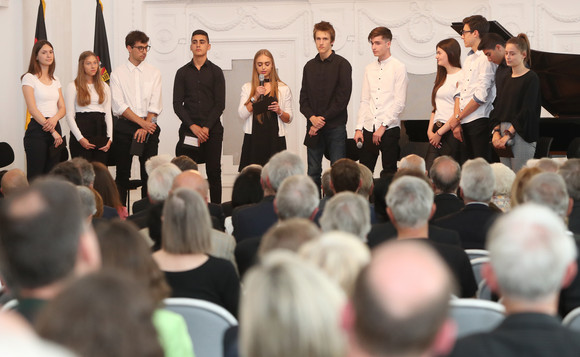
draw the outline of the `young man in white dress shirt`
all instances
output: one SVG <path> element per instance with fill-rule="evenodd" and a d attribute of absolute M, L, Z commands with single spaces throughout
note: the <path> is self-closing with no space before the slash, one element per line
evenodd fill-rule
<path fill-rule="evenodd" d="M 489 23 L 482 15 L 474 15 L 463 19 L 463 28 L 461 34 L 465 47 L 470 49 L 463 66 L 463 78 L 459 83 L 459 92 L 456 96 L 455 118 L 450 121 L 454 136 L 459 140 L 465 142 L 467 158 L 471 159 L 481 157 L 489 161 L 491 153 L 489 143 L 490 138 L 489 115 L 493 108 L 492 104 L 496 96 L 495 75 L 497 66 L 488 60 L 484 52 L 478 49 L 482 36 L 489 32 Z"/>
<path fill-rule="evenodd" d="M 143 197 L 147 194 L 146 182 L 148 177 L 145 168 L 145 162 L 151 157 L 157 155 L 158 149 L 160 129 L 157 125 L 157 116 L 162 112 L 162 92 L 161 71 L 144 61 L 150 48 L 148 35 L 140 31 L 132 31 L 126 37 L 125 42 L 129 57 L 126 63 L 116 68 L 111 75 L 112 108 L 114 114 L 117 118 L 114 130 L 114 139 L 116 163 L 116 183 L 119 191 L 121 202 L 125 204 L 126 200 L 132 162 L 131 145 L 134 138 L 140 143 L 146 143 L 143 152 L 139 157 Z"/>
<path fill-rule="evenodd" d="M 373 53 L 378 59 L 365 68 L 359 112 L 354 139 L 363 143 L 363 147 L 360 156 L 360 162 L 374 172 L 375 165 L 380 151 L 382 155 L 383 174 L 396 172 L 399 155 L 400 121 L 399 116 L 405 105 L 408 80 L 406 68 L 404 64 L 392 56 L 390 50 L 392 38 L 392 32 L 387 27 L 377 27 L 371 31 L 368 37 Z"/>

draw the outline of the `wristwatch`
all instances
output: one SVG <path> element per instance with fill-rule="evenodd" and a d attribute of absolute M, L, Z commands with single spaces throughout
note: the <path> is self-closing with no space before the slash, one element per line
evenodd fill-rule
<path fill-rule="evenodd" d="M 386 123 L 382 122 L 381 121 L 381 126 L 386 127 L 384 128 L 388 128 L 388 125 Z"/>
<path fill-rule="evenodd" d="M 251 103 L 255 103 L 256 101 L 257 100 L 253 97 L 251 97 L 250 100 Z"/>

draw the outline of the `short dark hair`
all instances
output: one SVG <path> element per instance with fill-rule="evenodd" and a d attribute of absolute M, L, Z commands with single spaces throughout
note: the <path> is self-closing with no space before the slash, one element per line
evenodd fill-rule
<path fill-rule="evenodd" d="M 79 167 L 74 163 L 70 161 L 64 161 L 66 162 L 61 162 L 52 168 L 49 174 L 58 177 L 62 178 L 71 183 L 77 186 L 83 185 L 83 181 Z"/>
<path fill-rule="evenodd" d="M 368 36 L 368 41 L 371 42 L 372 38 L 379 36 L 381 36 L 384 40 L 388 41 L 392 41 L 392 32 L 387 27 L 379 26 L 381 27 L 377 27 L 372 30 L 371 31 Z"/>
<path fill-rule="evenodd" d="M 263 199 L 264 194 L 261 183 L 261 169 L 257 167 L 253 167 L 247 166 L 238 176 L 235 180 L 232 191 L 232 208 L 234 208 L 248 204 L 257 203 Z"/>
<path fill-rule="evenodd" d="M 78 192 L 75 186 L 68 182 L 48 177 L 38 179 L 26 190 L 19 192 L 5 201 L 0 208 L 0 266 L 3 276 L 11 288 L 17 291 L 22 288 L 29 289 L 43 287 L 66 278 L 72 273 L 75 266 L 80 237 L 84 229 L 81 204 Z M 22 205 L 28 205 L 26 212 L 22 212 Z"/>
<path fill-rule="evenodd" d="M 202 35 L 206 37 L 208 43 L 210 42 L 208 33 L 205 31 L 200 29 L 196 29 L 198 30 L 193 31 L 191 38 L 192 36 L 192 38 L 197 35 Z"/>
<path fill-rule="evenodd" d="M 489 32 L 490 25 L 486 18 L 480 15 L 473 15 L 463 19 L 463 25 L 467 24 L 469 27 L 471 31 L 473 31 L 477 30 L 480 38 L 485 34 Z"/>
<path fill-rule="evenodd" d="M 197 171 L 198 169 L 198 165 L 194 160 L 189 157 L 185 155 L 181 155 L 176 157 L 171 160 L 171 163 L 175 165 L 182 171 L 193 170 Z"/>
<path fill-rule="evenodd" d="M 495 33 L 487 33 L 482 36 L 481 35 L 481 40 L 478 46 L 478 50 L 491 50 L 495 49 L 496 45 L 499 45 L 505 48 L 506 44 L 506 40 L 501 36 Z"/>
<path fill-rule="evenodd" d="M 347 158 L 343 158 L 335 162 L 332 166 L 330 175 L 332 184 L 335 193 L 346 191 L 356 192 L 360 185 L 360 170 L 356 162 L 352 160 Z"/>
<path fill-rule="evenodd" d="M 93 167 L 89 161 L 84 158 L 80 157 L 76 157 L 70 160 L 70 161 L 77 166 L 81 174 L 82 180 L 82 184 L 85 186 L 89 186 L 93 184 L 95 179 L 95 172 Z"/>
<path fill-rule="evenodd" d="M 335 30 L 331 23 L 330 23 L 326 21 L 322 21 L 314 25 L 313 32 L 313 37 L 315 41 L 316 39 L 316 32 L 328 32 L 330 36 L 331 42 L 335 42 Z"/>
<path fill-rule="evenodd" d="M 125 41 L 125 46 L 133 46 L 138 42 L 145 44 L 149 42 L 149 38 L 144 32 L 137 30 L 133 30 L 135 31 L 132 31 L 126 36 Z"/>

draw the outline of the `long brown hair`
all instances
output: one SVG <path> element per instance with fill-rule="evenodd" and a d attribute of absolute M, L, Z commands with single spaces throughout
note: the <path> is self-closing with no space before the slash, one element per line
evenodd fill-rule
<path fill-rule="evenodd" d="M 526 34 L 522 33 L 521 33 L 514 37 L 510 38 L 506 43 L 506 47 L 508 43 L 509 44 L 512 44 L 516 46 L 520 51 L 521 52 L 526 54 L 525 59 L 524 57 L 524 62 L 527 68 L 531 68 L 531 58 L 530 43 L 528 38 Z"/>
<path fill-rule="evenodd" d="M 112 207 L 117 209 L 123 205 L 120 199 L 120 196 L 118 191 L 114 180 L 112 176 L 105 165 L 99 162 L 90 162 L 93 166 L 95 173 L 95 178 L 93 186 L 96 191 L 102 196 L 103 204 L 107 206 Z"/>
<path fill-rule="evenodd" d="M 252 78 L 250 95 L 245 103 L 246 105 L 250 102 L 250 98 L 254 96 L 256 92 L 256 88 L 259 86 L 259 75 L 256 66 L 257 61 L 258 57 L 263 55 L 267 57 L 271 60 L 272 64 L 272 68 L 270 74 L 270 95 L 278 100 L 278 82 L 281 82 L 276 70 L 275 62 L 273 56 L 269 50 L 265 49 L 261 49 L 255 54 L 253 62 Z M 262 115 L 259 115 L 257 118 L 260 123 L 262 123 Z"/>
<path fill-rule="evenodd" d="M 97 55 L 91 51 L 84 51 L 79 55 L 77 75 L 74 81 L 77 92 L 77 102 L 80 107 L 90 105 L 91 99 L 87 81 L 87 77 L 84 70 L 84 63 L 87 58 L 94 57 L 98 60 Z M 93 77 L 93 84 L 96 91 L 99 96 L 99 104 L 103 103 L 105 99 L 104 83 L 101 76 L 101 68 L 99 64 L 97 71 Z"/>
<path fill-rule="evenodd" d="M 53 45 L 49 41 L 45 40 L 38 40 L 34 45 L 32 49 L 30 58 L 29 65 L 27 72 L 21 76 L 21 80 L 26 73 L 30 73 L 34 75 L 40 75 L 42 71 L 39 63 L 37 59 L 38 54 L 44 45 L 48 45 L 52 49 L 54 50 Z M 48 74 L 50 79 L 54 80 L 55 62 L 55 58 L 53 53 L 53 60 L 48 69 Z"/>
<path fill-rule="evenodd" d="M 453 38 L 441 40 L 436 46 L 436 48 L 441 48 L 447 55 L 449 64 L 453 67 L 461 68 L 460 57 L 461 53 L 461 49 L 459 43 Z M 447 75 L 447 70 L 445 67 L 438 65 L 437 68 L 437 72 L 431 97 L 431 101 L 433 109 L 432 112 L 436 112 L 436 105 L 435 100 L 436 94 L 438 90 L 444 83 L 446 79 Z"/>

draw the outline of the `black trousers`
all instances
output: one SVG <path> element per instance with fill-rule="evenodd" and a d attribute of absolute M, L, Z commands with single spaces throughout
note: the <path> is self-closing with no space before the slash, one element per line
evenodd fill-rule
<path fill-rule="evenodd" d="M 140 128 L 140 125 L 123 118 L 118 118 L 114 130 L 114 141 L 115 145 L 114 154 L 116 157 L 116 177 L 115 179 L 120 196 L 121 202 L 126 203 L 127 199 L 127 193 L 131 172 L 131 167 L 133 156 L 130 152 L 131 144 L 136 130 Z M 158 154 L 158 149 L 160 128 L 158 125 L 154 134 L 150 135 L 145 145 L 143 153 L 139 158 L 140 164 L 140 172 L 142 183 L 142 197 L 146 197 L 147 193 L 147 182 L 148 176 L 145 167 L 145 163 L 149 158 Z"/>
<path fill-rule="evenodd" d="M 381 173 L 381 177 L 385 174 L 397 172 L 397 164 L 400 154 L 399 140 L 400 138 L 400 127 L 390 129 L 386 130 L 382 137 L 379 145 L 375 145 L 372 140 L 373 133 L 363 128 L 363 139 L 364 137 L 363 147 L 360 152 L 359 159 L 360 163 L 366 166 L 373 172 L 378 158 L 379 152 L 381 153 L 381 157 L 383 169 Z"/>
<path fill-rule="evenodd" d="M 187 146 L 183 144 L 185 133 L 189 136 L 194 136 L 190 129 L 181 125 L 179 133 L 179 141 L 176 146 L 176 156 L 185 155 L 189 157 L 199 164 L 206 163 L 206 171 L 208 179 L 210 191 L 210 201 L 216 204 L 220 204 L 222 200 L 221 158 L 222 153 L 223 131 L 223 126 L 218 122 L 209 132 L 209 139 L 198 147 Z"/>
<path fill-rule="evenodd" d="M 83 113 L 77 112 L 75 115 L 75 120 L 84 138 L 86 138 L 91 143 L 96 145 L 96 148 L 89 150 L 83 148 L 71 132 L 69 143 L 71 157 L 81 157 L 90 162 L 97 161 L 107 165 L 107 159 L 108 153 L 98 149 L 107 144 L 106 130 L 105 113 L 95 112 L 87 112 Z"/>
<path fill-rule="evenodd" d="M 460 159 L 458 153 L 460 143 L 453 135 L 453 131 L 449 130 L 442 136 L 440 142 L 441 146 L 440 148 L 436 148 L 430 144 L 429 144 L 425 160 L 426 164 L 426 169 L 429 171 L 435 159 L 440 156 L 446 155 L 451 157 L 460 163 Z M 436 132 L 439 127 L 434 128 L 433 132 Z"/>
<path fill-rule="evenodd" d="M 27 177 L 29 182 L 38 176 L 49 172 L 54 166 L 60 162 L 61 154 L 60 150 L 54 150 L 54 138 L 50 133 L 43 131 L 42 126 L 32 118 L 28 126 L 23 140 L 27 164 Z M 55 130 L 62 135 L 60 124 L 57 123 Z"/>
<path fill-rule="evenodd" d="M 489 118 L 480 118 L 466 124 L 462 124 L 463 134 L 467 158 L 472 159 L 479 157 L 483 158 L 489 162 L 490 160 L 490 147 L 489 143 L 490 139 L 490 135 Z"/>

